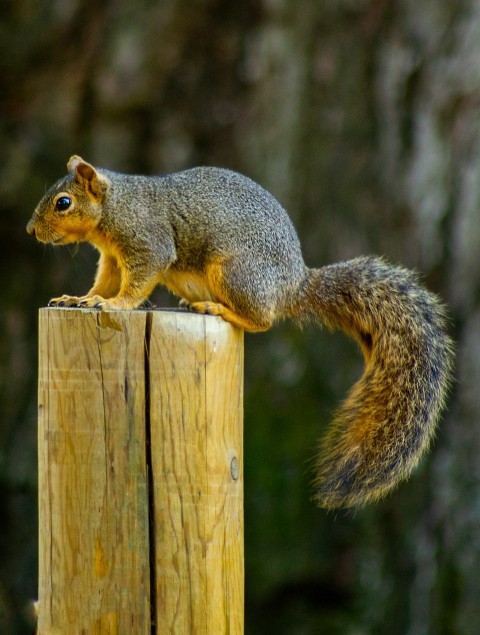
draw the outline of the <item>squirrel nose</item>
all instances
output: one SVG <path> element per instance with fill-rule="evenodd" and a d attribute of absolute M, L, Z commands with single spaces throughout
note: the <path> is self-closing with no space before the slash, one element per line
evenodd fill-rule
<path fill-rule="evenodd" d="M 28 224 L 27 225 L 26 230 L 30 235 L 35 236 L 35 229 L 33 220 L 30 220 Z"/>

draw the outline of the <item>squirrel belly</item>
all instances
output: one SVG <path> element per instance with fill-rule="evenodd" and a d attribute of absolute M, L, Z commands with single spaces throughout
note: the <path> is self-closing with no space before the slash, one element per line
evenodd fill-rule
<path fill-rule="evenodd" d="M 315 499 L 321 507 L 331 508 L 357 506 L 379 499 L 409 475 L 431 443 L 440 414 L 444 406 L 449 385 L 453 356 L 453 344 L 444 331 L 446 321 L 444 309 L 435 296 L 420 285 L 412 271 L 390 265 L 378 257 L 363 257 L 321 268 L 308 270 L 305 283 L 299 295 L 295 318 L 300 321 L 321 321 L 330 328 L 339 328 L 356 340 L 365 358 L 364 372 L 336 413 L 320 444 L 320 451 L 316 462 Z"/>
<path fill-rule="evenodd" d="M 314 322 L 342 330 L 359 344 L 365 359 L 365 371 L 336 413 L 322 441 L 316 468 L 316 501 L 325 508 L 359 505 L 381 497 L 410 474 L 425 450 L 429 447 L 448 389 L 454 349 L 445 331 L 445 311 L 436 297 L 419 284 L 413 272 L 388 264 L 380 258 L 364 257 L 316 269 L 306 268 L 296 230 L 281 204 L 261 186 L 241 174 L 218 168 L 196 168 L 164 176 L 151 177 L 123 174 L 96 168 L 75 155 L 68 161 L 68 174 L 45 192 L 26 229 L 41 242 L 58 245 L 86 241 L 94 245 L 100 253 L 96 277 L 90 290 L 83 296 L 64 295 L 51 300 L 49 305 L 126 309 L 139 307 L 159 283 L 176 293 L 195 311 L 217 315 L 237 326 L 251 332 L 266 330 L 281 318 L 291 318 L 299 324 Z"/>

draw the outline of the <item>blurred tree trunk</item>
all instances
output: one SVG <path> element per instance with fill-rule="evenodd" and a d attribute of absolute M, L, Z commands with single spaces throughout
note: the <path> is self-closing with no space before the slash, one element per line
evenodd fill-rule
<path fill-rule="evenodd" d="M 293 634 L 475 635 L 480 632 L 480 541 L 480 429 L 476 424 L 480 407 L 480 268 L 477 261 L 480 250 L 480 4 L 472 0 L 329 0 L 319 3 L 294 0 L 206 0 L 153 2 L 70 0 L 60 3 L 6 3 L 0 31 L 0 193 L 1 265 L 0 314 L 0 532 L 0 631 L 6 635 L 29 633 L 23 605 L 35 594 L 36 512 L 35 467 L 36 309 L 54 295 L 88 288 L 95 267 L 89 248 L 51 250 L 36 246 L 23 228 L 46 185 L 62 175 L 67 158 L 74 152 L 97 164 L 125 171 L 155 173 L 203 164 L 223 165 L 247 173 L 272 191 L 288 209 L 299 230 L 307 262 L 313 266 L 374 252 L 421 270 L 428 285 L 449 303 L 458 350 L 457 379 L 434 449 L 411 480 L 382 503 L 354 513 L 325 514 L 310 503 L 309 464 L 325 421 L 359 372 L 360 356 L 342 337 L 316 332 L 298 333 L 287 325 L 247 340 L 246 480 L 247 632 Z"/>

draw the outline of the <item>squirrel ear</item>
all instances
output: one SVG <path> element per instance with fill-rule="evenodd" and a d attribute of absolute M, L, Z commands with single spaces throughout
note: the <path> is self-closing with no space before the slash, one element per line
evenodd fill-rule
<path fill-rule="evenodd" d="M 77 166 L 81 163 L 86 163 L 80 156 L 76 155 L 72 155 L 68 161 L 67 164 L 67 169 L 69 173 L 73 174 L 75 171 Z"/>
<path fill-rule="evenodd" d="M 85 161 L 80 156 L 74 155 L 68 160 L 67 167 L 69 173 L 73 175 L 78 183 L 83 186 L 87 193 L 88 194 L 95 199 L 99 198 L 105 191 L 106 187 L 106 179 L 98 174 L 94 167 Z"/>

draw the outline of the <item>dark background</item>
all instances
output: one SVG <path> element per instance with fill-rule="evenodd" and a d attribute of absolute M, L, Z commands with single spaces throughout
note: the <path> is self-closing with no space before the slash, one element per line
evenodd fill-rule
<path fill-rule="evenodd" d="M 54 248 L 39 245 L 25 233 L 25 225 L 46 187 L 65 173 L 66 160 L 75 152 L 96 165 L 128 172 L 161 173 L 202 164 L 225 166 L 244 172 L 271 190 L 289 211 L 299 231 L 307 263 L 317 266 L 371 252 L 420 270 L 427 285 L 448 302 L 457 349 L 456 382 L 433 449 L 410 480 L 381 503 L 356 512 L 325 513 L 311 503 L 310 467 L 317 441 L 333 409 L 361 371 L 361 356 L 343 336 L 315 330 L 300 332 L 287 323 L 265 334 L 246 337 L 246 634 L 251 635 L 478 635 L 480 628 L 480 427 L 477 422 L 480 403 L 480 230 L 480 4 L 474 0 L 162 0 L 50 0 L 2 0 L 0 32 L 0 634 L 31 634 L 27 603 L 37 592 L 36 402 L 37 362 L 37 309 L 55 295 L 87 291 L 95 269 L 95 255 L 90 246 Z M 155 296 L 163 304 L 173 301 L 165 295 Z"/>

